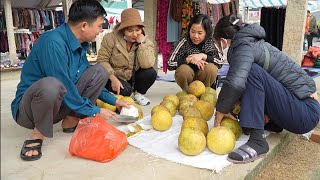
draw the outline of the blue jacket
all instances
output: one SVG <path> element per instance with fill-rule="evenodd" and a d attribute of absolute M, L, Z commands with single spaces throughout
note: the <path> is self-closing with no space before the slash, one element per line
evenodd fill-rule
<path fill-rule="evenodd" d="M 88 43 L 80 43 L 76 38 L 67 24 L 64 24 L 55 29 L 42 34 L 35 44 L 22 69 L 20 81 L 17 88 L 16 96 L 11 105 L 13 117 L 16 121 L 16 117 L 21 99 L 24 94 L 31 85 L 37 81 L 45 77 L 55 77 L 63 83 L 67 91 L 63 101 L 64 104 L 74 111 L 84 115 L 91 116 L 100 112 L 100 108 L 91 103 L 89 99 L 85 97 L 81 97 L 76 86 L 75 85 L 83 73 L 90 65 L 86 56 L 86 51 L 88 47 Z M 117 98 L 104 88 L 99 98 L 105 102 L 114 105 Z"/>

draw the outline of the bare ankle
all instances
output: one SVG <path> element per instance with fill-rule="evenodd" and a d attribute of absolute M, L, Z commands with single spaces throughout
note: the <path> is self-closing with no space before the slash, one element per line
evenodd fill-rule
<path fill-rule="evenodd" d="M 42 133 L 35 128 L 34 129 L 30 138 L 31 139 L 44 139 L 45 137 L 46 136 L 42 135 Z"/>

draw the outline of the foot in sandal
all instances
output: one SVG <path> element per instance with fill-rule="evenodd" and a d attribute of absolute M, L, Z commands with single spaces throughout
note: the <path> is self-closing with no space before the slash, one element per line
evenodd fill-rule
<path fill-rule="evenodd" d="M 37 129 L 34 129 L 33 133 L 29 140 L 27 140 L 25 141 L 21 150 L 20 155 L 21 159 L 25 160 L 26 161 L 32 161 L 40 159 L 42 155 L 42 151 L 41 150 L 44 137 Z"/>
<path fill-rule="evenodd" d="M 236 164 L 243 163 L 247 163 L 255 161 L 255 160 L 260 158 L 265 157 L 265 156 L 269 150 L 269 146 L 266 140 L 263 136 L 264 130 L 252 129 L 250 133 L 250 137 L 247 143 L 241 146 L 233 151 L 229 154 L 227 159 L 231 162 Z"/>

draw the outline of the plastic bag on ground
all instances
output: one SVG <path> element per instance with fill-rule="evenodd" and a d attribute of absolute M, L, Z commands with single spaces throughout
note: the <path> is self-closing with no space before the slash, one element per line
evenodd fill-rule
<path fill-rule="evenodd" d="M 90 117 L 80 120 L 74 133 L 69 145 L 69 151 L 71 155 L 89 159 L 101 162 L 106 162 L 110 161 L 119 155 L 122 150 L 128 145 L 127 137 L 125 133 L 117 129 L 105 121 L 105 120 L 98 116 L 94 117 Z"/>

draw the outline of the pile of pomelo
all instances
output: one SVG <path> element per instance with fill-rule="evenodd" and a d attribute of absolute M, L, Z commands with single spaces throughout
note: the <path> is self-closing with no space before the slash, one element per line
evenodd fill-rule
<path fill-rule="evenodd" d="M 183 116 L 183 122 L 181 125 L 181 129 L 178 141 L 178 146 L 181 152 L 187 155 L 192 156 L 198 155 L 204 150 L 206 146 L 213 152 L 217 154 L 227 154 L 233 150 L 236 141 L 242 133 L 242 130 L 237 121 L 230 119 L 224 119 L 222 122 L 220 127 L 213 128 L 209 131 L 207 121 L 210 120 L 214 113 L 217 100 L 217 94 L 215 90 L 210 87 L 206 87 L 202 82 L 196 80 L 189 85 L 188 91 L 181 91 L 175 94 L 170 94 L 165 96 L 160 104 L 153 107 L 151 113 L 152 128 L 158 131 L 165 131 L 171 128 L 173 119 L 177 111 Z"/>

